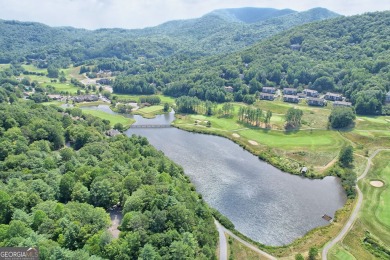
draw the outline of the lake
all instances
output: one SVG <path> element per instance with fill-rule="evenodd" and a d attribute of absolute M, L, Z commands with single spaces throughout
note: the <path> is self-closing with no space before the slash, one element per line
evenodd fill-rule
<path fill-rule="evenodd" d="M 338 178 L 330 177 L 313 180 L 283 172 L 248 152 L 238 145 L 228 139 L 216 136 L 188 132 L 175 128 L 135 128 L 125 131 L 127 135 L 137 134 L 147 137 L 150 143 L 183 168 L 207 203 L 218 210 L 233 222 L 237 230 L 254 240 L 264 244 L 277 246 L 287 244 L 300 237 L 313 228 L 329 224 L 321 217 L 325 214 L 333 217 L 336 210 L 342 207 L 346 201 L 346 196 Z M 170 124 L 174 119 L 174 112 L 163 115 L 159 115 L 154 119 L 146 119 L 136 115 L 131 117 L 137 120 L 136 124 Z M 107 107 L 98 106 L 87 109 L 107 109 Z"/>

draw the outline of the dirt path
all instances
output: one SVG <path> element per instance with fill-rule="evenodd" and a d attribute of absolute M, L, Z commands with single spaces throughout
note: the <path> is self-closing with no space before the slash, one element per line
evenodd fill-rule
<path fill-rule="evenodd" d="M 252 250 L 256 252 L 267 259 L 277 260 L 276 259 L 276 258 L 265 252 L 261 250 L 255 246 L 251 244 L 237 236 L 229 230 L 224 227 L 216 220 L 215 219 L 215 224 L 217 227 L 219 233 L 220 241 L 220 256 L 219 260 L 223 260 L 227 259 L 227 246 L 225 234 L 226 233 L 230 236 L 237 240 Z M 223 236 L 223 239 L 221 239 L 221 236 Z"/>
<path fill-rule="evenodd" d="M 122 214 L 120 210 L 111 210 L 110 213 L 111 225 L 108 229 L 108 230 L 115 239 L 119 237 L 120 230 L 119 232 L 118 227 L 120 225 L 122 218 Z"/>
<path fill-rule="evenodd" d="M 363 198 L 363 194 L 359 188 L 357 184 L 356 183 L 356 187 L 358 198 L 358 200 L 354 209 L 349 219 L 340 233 L 323 248 L 322 254 L 322 258 L 323 260 L 327 260 L 327 256 L 330 249 L 337 243 L 342 240 L 345 235 L 346 235 L 353 225 L 357 217 L 362 204 Z M 367 164 L 365 170 L 362 175 L 357 178 L 357 182 L 358 181 L 362 179 L 365 178 L 368 173 L 372 163 L 372 160 L 379 152 L 384 151 L 389 151 L 390 149 L 377 149 L 368 159 Z"/>

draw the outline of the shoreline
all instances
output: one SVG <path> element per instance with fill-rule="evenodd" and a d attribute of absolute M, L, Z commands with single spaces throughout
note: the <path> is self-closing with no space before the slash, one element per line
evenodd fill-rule
<path fill-rule="evenodd" d="M 301 237 L 297 238 L 289 244 L 281 246 L 271 246 L 260 243 L 244 235 L 235 229 L 231 231 L 239 237 L 255 245 L 259 248 L 275 255 L 275 256 L 282 257 L 290 256 L 292 247 L 305 247 L 304 251 L 308 251 L 309 247 L 307 248 L 309 241 L 313 239 L 313 236 L 324 237 L 330 232 L 336 234 L 340 232 L 352 212 L 353 206 L 356 202 L 356 199 L 347 199 L 347 200 L 343 207 L 335 212 L 334 221 L 327 225 L 314 228 Z M 322 179 L 328 176 L 333 176 L 329 174 L 316 175 L 312 174 L 303 174 L 297 169 L 283 165 L 278 156 L 270 151 L 266 152 L 257 151 L 252 147 L 259 147 L 261 144 L 254 145 L 249 142 L 250 140 L 243 137 L 237 134 L 232 134 L 228 131 L 224 132 L 220 130 L 213 131 L 206 127 L 198 128 L 188 124 L 177 124 L 174 122 L 178 119 L 175 116 L 175 120 L 170 124 L 174 127 L 184 131 L 203 134 L 219 136 L 227 139 L 235 143 L 261 160 L 273 166 L 286 173 L 300 176 L 311 179 Z M 322 248 L 330 241 L 333 236 L 329 236 L 324 240 L 319 243 L 321 244 L 314 243 L 318 248 Z M 301 163 L 294 161 L 296 163 L 301 167 L 303 167 Z M 283 158 L 285 159 L 293 161 L 291 158 Z M 298 252 L 302 250 L 297 250 Z"/>

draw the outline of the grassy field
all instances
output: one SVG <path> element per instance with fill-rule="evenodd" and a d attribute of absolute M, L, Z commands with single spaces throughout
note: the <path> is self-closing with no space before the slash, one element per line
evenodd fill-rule
<path fill-rule="evenodd" d="M 191 130 L 201 130 L 213 134 L 221 135 L 240 143 L 249 145 L 256 154 L 269 149 L 281 157 L 287 157 L 294 160 L 300 161 L 319 170 L 324 167 L 336 157 L 340 148 L 346 143 L 345 139 L 336 131 L 320 130 L 306 130 L 294 132 L 287 132 L 279 130 L 271 130 L 261 129 L 244 125 L 237 122 L 237 117 L 225 118 L 219 118 L 215 116 L 191 115 L 186 115 L 175 120 L 174 124 L 181 128 Z M 196 120 L 202 122 L 211 121 L 211 128 L 205 128 L 202 124 L 194 125 Z M 248 141 L 254 141 L 259 145 L 251 145 Z M 278 120 L 282 120 L 282 116 L 277 116 Z"/>
<path fill-rule="evenodd" d="M 228 239 L 229 243 L 228 244 L 228 259 L 239 260 L 243 259 L 248 260 L 259 260 L 264 259 L 263 257 L 256 252 L 247 247 L 235 239 L 231 237 L 228 235 L 226 235 Z"/>
<path fill-rule="evenodd" d="M 134 111 L 133 114 L 141 115 L 142 117 L 149 118 L 154 118 L 156 115 L 164 113 L 163 112 L 163 106 L 159 105 L 155 106 L 145 107 Z"/>
<path fill-rule="evenodd" d="M 120 94 L 113 94 L 113 96 L 117 96 L 119 98 L 125 98 L 131 100 L 137 101 L 138 102 L 140 97 L 146 95 L 138 95 Z M 173 104 L 175 101 L 175 99 L 171 97 L 158 94 L 159 95 L 154 95 L 160 97 L 161 100 L 161 104 L 167 103 L 169 104 Z"/>
<path fill-rule="evenodd" d="M 0 70 L 2 70 L 6 69 L 10 67 L 10 64 L 0 64 Z"/>
<path fill-rule="evenodd" d="M 390 240 L 390 189 L 389 185 L 390 181 L 390 152 L 382 152 L 374 158 L 373 167 L 368 176 L 359 183 L 360 186 L 364 195 L 364 199 L 360 215 L 352 229 L 340 244 L 330 252 L 329 259 L 354 259 L 353 257 L 357 259 L 378 259 L 378 255 L 375 255 L 375 250 L 368 244 L 363 242 L 369 233 L 381 245 L 385 247 L 389 250 Z M 370 185 L 371 180 L 382 180 L 385 184 L 382 188 L 377 188 Z M 348 254 L 354 256 L 349 258 L 337 258 L 337 255 L 344 255 Z"/>
<path fill-rule="evenodd" d="M 24 70 L 31 72 L 43 73 L 47 74 L 47 69 L 39 68 L 35 67 L 37 66 L 31 65 L 23 65 L 21 66 L 25 69 Z"/>
<path fill-rule="evenodd" d="M 357 259 L 346 250 L 342 247 L 338 245 L 334 247 L 333 247 L 331 251 L 329 253 L 329 259 L 338 260 L 353 260 Z"/>
<path fill-rule="evenodd" d="M 102 111 L 86 109 L 82 109 L 83 111 L 83 113 L 90 114 L 94 116 L 99 117 L 103 119 L 106 119 L 110 121 L 111 126 L 113 126 L 117 123 L 121 123 L 125 128 L 127 128 L 132 124 L 136 121 L 135 120 L 130 118 L 125 117 L 121 115 L 115 115 L 107 113 Z"/>

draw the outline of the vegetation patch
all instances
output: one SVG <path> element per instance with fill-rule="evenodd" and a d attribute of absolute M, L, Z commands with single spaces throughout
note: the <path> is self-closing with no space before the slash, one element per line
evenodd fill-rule
<path fill-rule="evenodd" d="M 107 113 L 103 111 L 87 109 L 83 109 L 83 113 L 89 114 L 103 119 L 109 120 L 112 127 L 118 123 L 122 124 L 125 129 L 130 127 L 135 121 L 134 119 L 125 117 L 121 115 L 116 115 Z"/>

